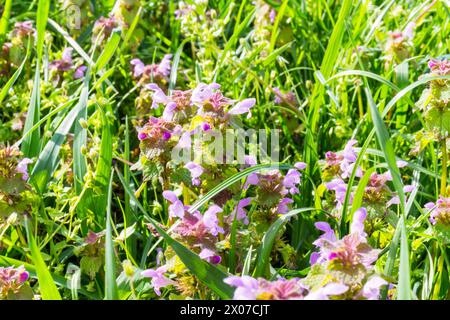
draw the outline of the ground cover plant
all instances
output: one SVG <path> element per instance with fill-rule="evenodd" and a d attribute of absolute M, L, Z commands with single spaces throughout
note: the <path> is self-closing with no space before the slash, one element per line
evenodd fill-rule
<path fill-rule="evenodd" d="M 301 299 L 325 300 L 396 299 L 442 300 L 450 297 L 450 190 L 448 180 L 450 115 L 449 2 L 444 0 L 413 1 L 338 0 L 213 0 L 183 1 L 141 0 L 64 0 L 14 1 L 1 1 L 0 51 L 0 299 L 135 300 L 233 299 L 270 300 Z"/>

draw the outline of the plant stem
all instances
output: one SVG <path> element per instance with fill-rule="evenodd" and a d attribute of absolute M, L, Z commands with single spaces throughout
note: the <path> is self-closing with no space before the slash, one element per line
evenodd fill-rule
<path fill-rule="evenodd" d="M 446 195 L 447 179 L 447 155 L 446 138 L 444 138 L 441 142 L 442 162 L 442 168 L 441 187 L 441 195 L 445 196 Z"/>

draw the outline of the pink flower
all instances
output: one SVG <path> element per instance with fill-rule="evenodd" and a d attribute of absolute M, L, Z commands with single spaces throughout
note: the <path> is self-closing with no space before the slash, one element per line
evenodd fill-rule
<path fill-rule="evenodd" d="M 199 257 L 202 259 L 206 260 L 211 263 L 214 264 L 219 264 L 221 261 L 221 257 L 214 252 L 213 250 L 207 248 L 203 248 L 199 255 Z"/>
<path fill-rule="evenodd" d="M 222 212 L 222 209 L 216 205 L 212 205 L 208 210 L 206 210 L 203 216 L 202 220 L 204 225 L 212 235 L 216 236 L 220 233 L 224 234 L 224 232 L 223 228 L 219 226 L 219 221 L 217 216 L 217 212 L 218 213 Z"/>
<path fill-rule="evenodd" d="M 152 278 L 152 279 L 151 283 L 155 292 L 159 297 L 161 294 L 160 288 L 162 288 L 170 285 L 174 285 L 177 283 L 176 282 L 164 276 L 164 275 L 167 271 L 167 266 L 164 265 L 156 269 L 148 269 L 144 271 L 141 272 L 142 276 Z"/>
<path fill-rule="evenodd" d="M 175 193 L 171 191 L 164 191 L 163 193 L 163 197 L 171 203 L 168 210 L 169 212 L 169 217 L 176 217 L 183 218 L 184 216 L 185 211 L 185 207 L 182 202 L 183 201 L 179 200 Z"/>
<path fill-rule="evenodd" d="M 295 194 L 299 193 L 297 186 L 301 181 L 301 175 L 298 171 L 294 169 L 290 169 L 287 173 L 283 180 L 283 186 L 287 188 L 290 194 L 294 195 Z"/>
<path fill-rule="evenodd" d="M 84 77 L 85 73 L 85 72 L 87 69 L 87 67 L 83 65 L 79 67 L 75 70 L 73 77 L 75 78 L 73 79 L 79 79 Z"/>
<path fill-rule="evenodd" d="M 307 164 L 303 162 L 297 162 L 294 164 L 295 165 L 293 166 L 299 170 L 304 170 L 307 166 Z"/>
<path fill-rule="evenodd" d="M 289 211 L 288 204 L 290 204 L 294 202 L 292 199 L 288 198 L 282 198 L 277 207 L 277 212 L 280 214 L 284 214 L 288 212 Z"/>
<path fill-rule="evenodd" d="M 378 300 L 380 296 L 380 291 L 381 287 L 388 284 L 385 280 L 378 276 L 373 276 L 366 282 L 362 290 L 362 294 L 366 299 L 371 300 Z"/>
<path fill-rule="evenodd" d="M 196 186 L 200 185 L 200 181 L 199 177 L 203 174 L 204 170 L 202 166 L 195 163 L 191 161 L 192 162 L 188 162 L 184 167 L 189 170 L 191 175 L 192 181 L 192 185 Z"/>
<path fill-rule="evenodd" d="M 138 77 L 144 73 L 145 64 L 139 59 L 137 58 L 130 60 L 130 63 L 133 67 L 133 75 L 134 77 Z"/>
<path fill-rule="evenodd" d="M 23 158 L 18 164 L 16 168 L 16 170 L 17 172 L 22 174 L 22 179 L 24 180 L 28 180 L 29 176 L 28 171 L 28 164 L 31 164 L 33 161 L 31 159 L 27 158 Z"/>
<path fill-rule="evenodd" d="M 238 203 L 236 210 L 233 210 L 231 214 L 231 219 L 234 219 L 235 214 L 237 214 L 236 219 L 239 221 L 243 221 L 244 224 L 248 224 L 249 222 L 247 215 L 247 213 L 244 209 L 244 207 L 248 206 L 251 202 L 252 198 L 245 198 L 241 200 Z"/>
<path fill-rule="evenodd" d="M 243 101 L 237 103 L 232 109 L 228 111 L 228 114 L 237 115 L 244 114 L 250 112 L 250 110 L 255 104 L 257 99 L 251 98 L 248 99 L 244 99 Z"/>
<path fill-rule="evenodd" d="M 204 83 L 200 83 L 192 92 L 191 101 L 194 103 L 198 104 L 202 104 L 206 101 L 212 97 L 215 91 L 216 90 L 220 88 L 220 84 L 214 83 L 208 85 Z"/>

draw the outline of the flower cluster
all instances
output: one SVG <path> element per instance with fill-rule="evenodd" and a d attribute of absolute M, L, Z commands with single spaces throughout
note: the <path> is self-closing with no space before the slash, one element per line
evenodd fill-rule
<path fill-rule="evenodd" d="M 450 132 L 450 127 L 449 123 L 450 115 L 449 103 L 450 99 L 450 81 L 447 79 L 436 79 L 431 81 L 429 87 L 425 89 L 416 104 L 416 108 L 423 111 L 426 127 L 425 129 L 433 133 L 436 140 L 442 139 L 446 132 Z M 424 77 L 433 76 L 444 76 L 450 74 L 450 62 L 447 60 L 441 60 L 431 59 L 428 64 L 430 71 L 431 72 Z"/>
<path fill-rule="evenodd" d="M 138 128 L 138 137 L 140 141 L 141 155 L 140 164 L 144 166 L 151 166 L 162 163 L 166 170 L 170 169 L 165 165 L 171 161 L 172 153 L 176 150 L 192 150 L 192 137 L 200 135 L 213 135 L 213 129 L 223 131 L 230 126 L 230 121 L 233 117 L 244 114 L 251 115 L 250 110 L 255 104 L 255 99 L 245 99 L 239 102 L 225 97 L 219 89 L 220 85 L 214 83 L 209 85 L 202 83 L 192 90 L 182 91 L 176 90 L 170 95 L 166 95 L 158 85 L 152 83 L 144 86 L 153 92 L 151 105 L 154 110 L 163 105 L 162 116 L 158 118 L 152 117 L 143 126 Z M 201 182 L 200 177 L 205 170 L 198 162 L 189 159 L 183 163 L 184 168 L 190 172 L 192 185 L 199 186 Z M 202 145 L 197 147 L 201 150 L 208 148 L 207 139 L 198 139 L 206 142 Z M 166 178 L 170 176 L 170 172 L 165 173 Z M 209 154 L 205 152 L 205 156 Z"/>
<path fill-rule="evenodd" d="M 2 48 L 0 52 L 0 75 L 7 76 L 4 78 L 8 78 L 13 70 L 13 68 L 16 68 L 21 65 L 26 54 L 28 43 L 33 44 L 33 38 L 36 33 L 32 21 L 26 21 L 22 22 L 16 22 L 12 31 L 8 35 L 8 41 L 4 42 Z"/>
<path fill-rule="evenodd" d="M 405 31 L 392 31 L 388 33 L 388 38 L 385 49 L 387 62 L 386 67 L 388 67 L 390 62 L 400 63 L 405 59 L 409 58 L 412 45 L 412 41 L 414 33 L 415 23 L 411 23 L 406 26 Z"/>
<path fill-rule="evenodd" d="M 319 161 L 322 169 L 322 178 L 325 182 L 325 188 L 330 191 L 334 192 L 333 209 L 335 213 L 340 213 L 342 207 L 346 198 L 348 190 L 348 180 L 352 173 L 357 159 L 357 154 L 354 147 L 358 141 L 352 139 L 348 141 L 344 149 L 337 153 L 329 151 L 325 154 L 325 159 Z M 382 214 L 385 214 L 385 209 L 395 204 L 399 204 L 399 199 L 396 193 L 392 191 L 387 182 L 393 180 L 389 170 L 383 173 L 372 173 L 364 189 L 363 202 L 366 207 Z M 364 172 L 361 167 L 357 167 L 354 177 L 362 178 Z M 412 192 L 415 188 L 411 185 L 404 185 L 404 193 Z M 407 162 L 400 160 L 396 164 L 400 169 L 406 166 Z M 348 202 L 351 205 L 353 201 L 353 190 L 350 190 Z"/>
<path fill-rule="evenodd" d="M 288 280 L 281 278 L 274 281 L 268 281 L 262 278 L 257 279 L 247 276 L 233 276 L 225 279 L 226 283 L 237 288 L 234 293 L 234 299 L 266 300 L 311 299 L 316 300 L 339 299 L 379 299 L 380 288 L 388 283 L 373 271 L 373 263 L 377 260 L 379 251 L 372 248 L 367 242 L 364 230 L 364 223 L 367 214 L 366 209 L 362 208 L 355 212 L 350 234 L 338 240 L 334 231 L 327 222 L 317 222 L 315 227 L 324 232 L 314 243 L 320 251 L 311 254 L 311 270 L 305 278 L 301 279 L 296 278 Z"/>
<path fill-rule="evenodd" d="M 76 67 L 73 62 L 72 57 L 73 48 L 65 48 L 62 53 L 61 59 L 55 60 L 49 63 L 49 67 L 53 75 L 55 81 L 60 82 L 62 76 L 67 72 L 73 72 L 73 79 L 78 79 L 84 77 L 84 74 L 87 69 L 87 67 L 83 65 Z"/>
<path fill-rule="evenodd" d="M 29 279 L 29 275 L 27 271 L 25 271 L 24 267 L 12 268 L 14 267 L 0 267 L 0 300 L 31 300 L 33 297 L 33 293 L 31 289 L 27 284 L 27 280 Z"/>
<path fill-rule="evenodd" d="M 2 218 L 7 218 L 12 214 L 22 214 L 31 210 L 31 207 L 36 199 L 36 195 L 31 192 L 31 187 L 28 185 L 27 181 L 29 177 L 28 170 L 28 166 L 33 160 L 26 158 L 21 158 L 21 152 L 15 147 L 8 147 L 0 148 L 0 222 Z"/>

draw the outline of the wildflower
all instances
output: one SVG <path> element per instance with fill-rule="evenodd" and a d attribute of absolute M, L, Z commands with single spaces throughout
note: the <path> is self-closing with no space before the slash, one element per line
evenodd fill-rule
<path fill-rule="evenodd" d="M 331 296 L 338 296 L 344 293 L 349 289 L 346 285 L 339 283 L 328 283 L 328 284 L 317 290 L 313 292 L 312 292 L 305 297 L 305 300 L 329 300 L 330 295 Z"/>
<path fill-rule="evenodd" d="M 369 300 L 378 300 L 380 295 L 380 288 L 383 286 L 389 284 L 385 280 L 378 276 L 373 276 L 366 282 L 362 290 L 362 296 Z"/>
<path fill-rule="evenodd" d="M 297 162 L 294 164 L 295 165 L 293 166 L 299 170 L 304 170 L 307 166 L 307 164 L 303 162 Z"/>
<path fill-rule="evenodd" d="M 233 108 L 228 111 L 228 114 L 237 115 L 248 113 L 248 118 L 252 117 L 251 116 L 250 112 L 249 114 L 251 108 L 255 105 L 256 101 L 254 98 L 248 98 L 250 99 L 245 99 L 242 101 L 237 103 Z"/>
<path fill-rule="evenodd" d="M 201 83 L 193 90 L 191 98 L 192 103 L 198 104 L 202 104 L 212 97 L 215 91 L 220 88 L 220 84 L 214 83 L 208 85 L 204 83 Z"/>
<path fill-rule="evenodd" d="M 293 106 L 298 106 L 298 102 L 296 97 L 294 93 L 292 92 L 288 92 L 284 94 L 280 91 L 280 89 L 276 87 L 273 90 L 275 94 L 275 98 L 274 100 L 275 104 L 280 105 L 287 104 Z"/>
<path fill-rule="evenodd" d="M 172 285 L 176 285 L 176 282 L 168 278 L 164 275 L 167 271 L 167 266 L 165 265 L 160 267 L 159 266 L 156 270 L 154 269 L 148 269 L 141 272 L 142 276 L 152 278 L 151 283 L 156 294 L 160 297 L 161 293 L 160 289 L 167 286 Z"/>
<path fill-rule="evenodd" d="M 450 198 L 445 198 L 447 197 L 440 196 L 436 203 L 430 202 L 426 204 L 425 203 L 425 208 L 429 210 L 430 210 L 430 216 L 429 220 L 433 225 L 440 224 L 447 226 L 450 226 Z"/>
<path fill-rule="evenodd" d="M 335 192 L 335 198 L 339 209 L 342 206 L 345 201 L 348 186 L 347 185 L 342 179 L 337 178 L 325 184 L 326 188 Z M 352 200 L 352 194 L 350 194 L 350 198 L 349 201 L 351 204 Z"/>
<path fill-rule="evenodd" d="M 200 181 L 199 177 L 203 174 L 204 170 L 202 166 L 195 163 L 191 161 L 192 162 L 188 162 L 184 167 L 189 170 L 191 175 L 192 181 L 192 185 L 196 186 L 200 185 Z"/>
<path fill-rule="evenodd" d="M 31 159 L 27 158 L 23 158 L 18 164 L 16 169 L 18 173 L 21 173 L 22 175 L 22 179 L 26 181 L 29 177 L 27 165 L 33 162 Z"/>
<path fill-rule="evenodd" d="M 377 259 L 379 250 L 372 249 L 367 243 L 364 231 L 364 221 L 367 214 L 365 209 L 361 207 L 354 215 L 351 229 L 351 233 L 340 240 L 335 239 L 333 234 L 331 232 L 331 228 L 325 224 L 318 225 L 325 234 L 313 243 L 320 249 L 320 256 L 316 258 L 315 262 L 320 263 L 327 262 L 332 262 L 346 268 L 354 268 L 360 265 L 370 269 L 372 263 Z"/>
<path fill-rule="evenodd" d="M 243 209 L 251 203 L 252 199 L 253 198 L 243 198 L 245 199 L 241 199 L 238 203 L 238 204 L 235 211 L 234 209 L 231 215 L 230 216 L 233 220 L 236 213 L 236 218 L 238 221 L 242 221 L 243 223 L 247 225 L 249 222 L 249 220 L 247 216 L 247 212 Z"/>
<path fill-rule="evenodd" d="M 131 60 L 130 63 L 132 66 L 133 72 L 133 76 L 138 79 L 139 79 L 140 83 L 147 83 L 152 80 L 160 83 L 164 80 L 167 81 L 170 74 L 171 66 L 171 62 L 172 54 L 166 54 L 160 62 L 159 64 L 153 64 L 145 65 L 141 60 L 136 58 Z"/>
<path fill-rule="evenodd" d="M 290 204 L 294 202 L 292 199 L 288 198 L 282 198 L 280 201 L 280 202 L 277 207 L 277 212 L 280 214 L 284 214 L 288 212 L 289 211 L 288 204 Z"/>
<path fill-rule="evenodd" d="M 75 70 L 74 75 L 74 79 L 79 79 L 84 77 L 85 72 L 87 69 L 87 67 L 83 65 L 80 66 Z"/>
<path fill-rule="evenodd" d="M 300 184 L 301 180 L 301 175 L 297 170 L 291 169 L 287 172 L 287 173 L 283 180 L 283 185 L 289 192 L 289 193 L 293 195 L 299 193 L 299 191 L 296 185 Z"/>
<path fill-rule="evenodd" d="M 202 221 L 204 225 L 209 231 L 212 235 L 217 236 L 219 232 L 220 233 L 224 234 L 224 232 L 223 228 L 219 226 L 219 221 L 216 214 L 222 212 L 222 209 L 216 205 L 212 205 L 211 207 L 206 210 L 203 216 Z"/>
<path fill-rule="evenodd" d="M 328 180 L 339 177 L 339 178 L 344 179 L 350 177 L 353 171 L 357 156 L 354 146 L 357 142 L 356 140 L 352 139 L 345 144 L 344 150 L 336 153 L 329 150 L 325 155 L 325 160 L 322 160 L 319 162 L 322 167 L 323 172 L 324 180 Z M 358 167 L 356 170 L 356 177 L 362 177 L 362 170 Z"/>
<path fill-rule="evenodd" d="M 71 70 L 73 66 L 72 61 L 72 53 L 73 49 L 71 48 L 65 48 L 63 51 L 62 55 L 62 59 L 52 61 L 49 66 L 51 70 L 55 70 L 58 72 L 63 72 Z"/>
<path fill-rule="evenodd" d="M 202 259 L 206 260 L 211 263 L 214 264 L 218 264 L 221 262 L 221 258 L 219 254 L 218 256 L 213 250 L 207 248 L 203 248 L 199 255 L 199 257 Z"/>
<path fill-rule="evenodd" d="M 22 22 L 16 22 L 14 26 L 14 28 L 11 33 L 11 38 L 24 38 L 35 33 L 35 29 L 33 27 L 33 22 L 31 21 L 26 21 Z"/>
<path fill-rule="evenodd" d="M 111 17 L 101 17 L 95 22 L 92 33 L 93 34 L 92 38 L 92 42 L 95 43 L 98 38 L 100 43 L 104 42 L 104 40 L 108 39 L 112 33 L 114 29 L 116 29 L 119 25 L 117 19 L 113 16 L 109 16 Z"/>
<path fill-rule="evenodd" d="M 27 271 L 23 268 L 25 267 L 21 266 L 17 268 L 9 267 L 0 267 L 0 300 L 7 299 L 12 295 L 20 294 L 22 288 L 25 284 L 29 277 L 29 275 Z"/>
<path fill-rule="evenodd" d="M 256 279 L 249 276 L 244 275 L 242 276 L 231 276 L 224 279 L 224 282 L 234 287 L 236 287 L 233 298 L 235 300 L 294 300 L 303 299 L 307 292 L 307 288 L 296 278 L 288 280 L 282 278 L 271 282 L 261 278 Z"/>
<path fill-rule="evenodd" d="M 169 217 L 174 218 L 172 217 L 176 217 L 183 218 L 184 216 L 185 211 L 185 207 L 181 200 L 179 200 L 175 193 L 172 191 L 164 191 L 163 193 L 163 197 L 171 203 L 168 210 L 169 214 Z"/>

